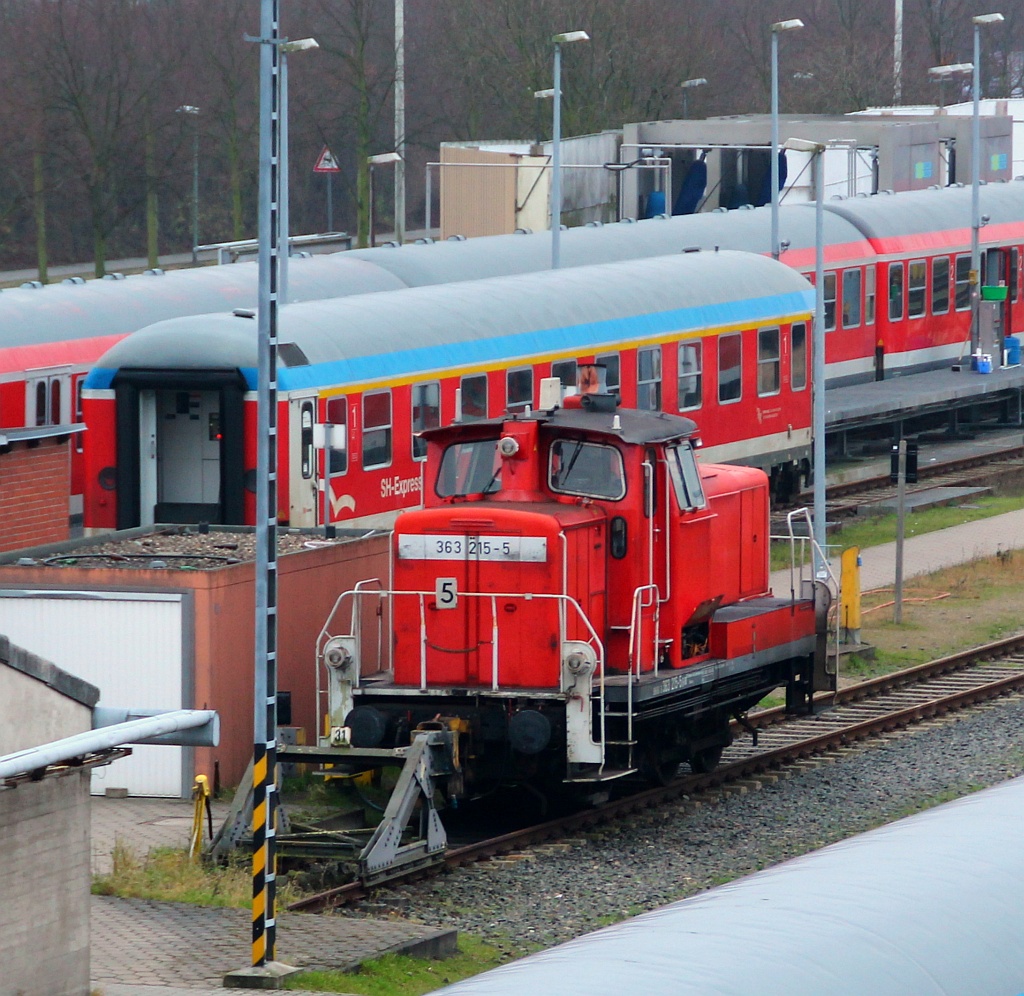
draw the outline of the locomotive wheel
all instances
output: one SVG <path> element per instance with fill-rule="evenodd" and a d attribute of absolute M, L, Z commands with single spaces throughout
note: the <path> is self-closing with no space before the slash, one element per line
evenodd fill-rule
<path fill-rule="evenodd" d="M 640 766 L 640 772 L 643 778 L 653 784 L 663 786 L 669 784 L 677 773 L 680 761 L 676 750 L 651 745 L 644 753 Z"/>
<path fill-rule="evenodd" d="M 690 758 L 689 763 L 693 773 L 698 774 L 708 773 L 714 770 L 720 762 L 723 750 L 721 746 L 716 747 L 709 747 L 693 753 Z"/>

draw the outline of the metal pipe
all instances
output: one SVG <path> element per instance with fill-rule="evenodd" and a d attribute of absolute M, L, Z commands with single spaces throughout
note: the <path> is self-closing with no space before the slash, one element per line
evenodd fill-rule
<path fill-rule="evenodd" d="M 22 775 L 90 753 L 94 753 L 129 744 L 137 744 L 155 737 L 167 736 L 179 731 L 198 728 L 214 723 L 219 735 L 219 717 L 213 710 L 178 710 L 88 731 L 47 744 L 27 749 L 0 757 L 0 779 Z"/>

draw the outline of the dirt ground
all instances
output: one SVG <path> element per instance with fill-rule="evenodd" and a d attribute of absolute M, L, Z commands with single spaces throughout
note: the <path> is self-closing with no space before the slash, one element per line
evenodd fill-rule
<path fill-rule="evenodd" d="M 904 586 L 902 624 L 894 624 L 893 588 L 865 593 L 862 600 L 861 642 L 872 647 L 872 652 L 845 654 L 839 672 L 848 679 L 856 680 L 931 660 L 1024 631 L 1024 550 L 950 568 L 932 575 L 910 579 Z"/>

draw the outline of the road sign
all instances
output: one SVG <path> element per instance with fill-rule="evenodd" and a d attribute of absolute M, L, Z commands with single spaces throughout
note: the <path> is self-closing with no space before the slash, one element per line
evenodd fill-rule
<path fill-rule="evenodd" d="M 329 148 L 325 146 L 321 152 L 314 167 L 313 171 L 317 173 L 335 173 L 340 172 L 340 167 Z"/>

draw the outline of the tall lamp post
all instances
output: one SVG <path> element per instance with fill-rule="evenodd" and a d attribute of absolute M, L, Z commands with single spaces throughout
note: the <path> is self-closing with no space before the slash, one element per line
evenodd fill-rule
<path fill-rule="evenodd" d="M 316 39 L 310 37 L 291 41 L 284 41 L 277 45 L 280 53 L 279 68 L 279 118 L 280 152 L 278 201 L 279 205 L 278 217 L 280 230 L 278 240 L 280 256 L 279 271 L 279 296 L 282 304 L 286 304 L 288 299 L 288 268 L 290 253 L 289 143 L 288 132 L 289 115 L 288 102 L 288 55 L 319 48 Z"/>
<path fill-rule="evenodd" d="M 824 172 L 824 153 L 826 145 L 796 138 L 789 138 L 784 147 L 789 150 L 808 153 L 814 156 L 815 168 L 815 314 L 812 339 L 812 450 L 814 483 L 813 488 L 813 530 L 816 547 L 820 554 L 815 554 L 815 577 L 822 577 L 827 571 L 824 555 L 826 546 L 825 471 L 825 375 L 824 290 L 824 219 L 823 204 L 825 193 Z"/>
<path fill-rule="evenodd" d="M 980 232 L 981 223 L 980 208 L 980 168 L 981 152 L 980 129 L 980 59 L 980 28 L 984 25 L 1002 22 L 1004 18 L 1000 12 L 973 16 L 973 70 L 972 85 L 973 97 L 972 120 L 972 150 L 971 246 L 972 317 L 971 328 L 971 353 L 976 352 L 980 341 L 980 285 L 981 279 Z"/>
<path fill-rule="evenodd" d="M 369 202 L 369 217 L 368 221 L 370 240 L 370 248 L 375 246 L 374 178 L 374 170 L 376 166 L 402 162 L 401 154 L 393 151 L 370 156 L 366 159 L 369 166 L 368 198 Z"/>
<path fill-rule="evenodd" d="M 405 78 L 404 25 L 404 0 L 395 0 L 394 10 L 395 30 L 394 131 L 394 147 L 399 157 L 395 164 L 395 239 L 401 245 L 405 242 L 406 219 L 405 158 Z"/>
<path fill-rule="evenodd" d="M 175 109 L 179 113 L 193 117 L 192 194 L 192 263 L 197 264 L 197 248 L 199 240 L 198 231 L 199 197 L 199 121 L 200 107 L 193 105 L 182 105 Z"/>
<path fill-rule="evenodd" d="M 973 63 L 962 63 L 932 67 L 928 69 L 929 76 L 940 84 L 939 110 L 941 116 L 944 112 L 944 85 L 946 80 L 958 74 L 973 72 Z M 956 176 L 955 164 L 956 158 L 955 141 L 951 138 L 947 141 L 948 155 L 945 182 L 947 186 L 955 182 Z"/>
<path fill-rule="evenodd" d="M 560 161 L 561 103 L 561 46 L 565 44 L 589 40 L 589 35 L 584 31 L 572 31 L 555 35 L 551 38 L 554 45 L 553 87 L 553 124 L 552 157 L 551 202 L 550 206 L 552 246 L 552 269 L 560 267 L 560 238 L 562 205 Z"/>
<path fill-rule="evenodd" d="M 803 28 L 805 24 L 799 19 L 791 19 L 771 24 L 771 161 L 770 165 L 771 175 L 771 251 L 773 258 L 778 259 L 780 255 L 779 220 L 779 109 L 778 64 L 778 37 L 781 32 Z"/>
<path fill-rule="evenodd" d="M 679 83 L 682 90 L 683 108 L 683 117 L 685 120 L 688 116 L 688 93 L 690 89 L 708 84 L 707 78 L 692 78 Z"/>

